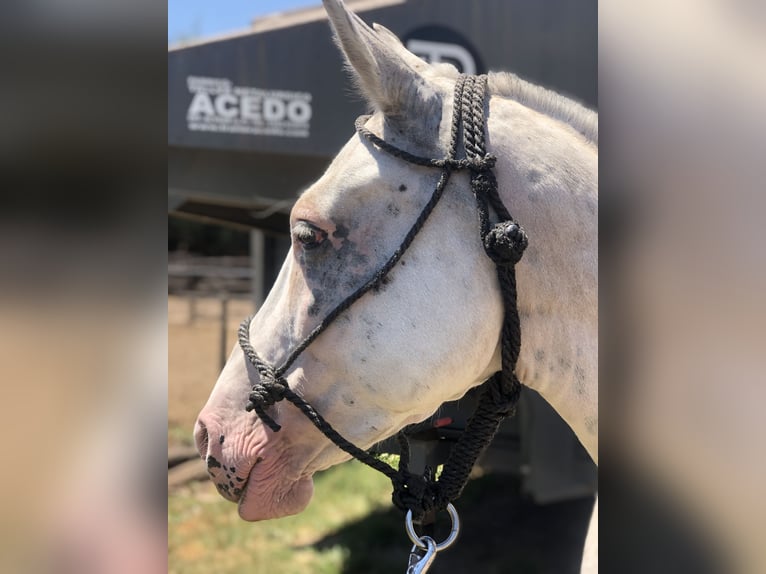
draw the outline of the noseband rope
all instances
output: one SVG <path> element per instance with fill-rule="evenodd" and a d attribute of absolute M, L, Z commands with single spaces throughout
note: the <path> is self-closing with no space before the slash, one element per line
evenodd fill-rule
<path fill-rule="evenodd" d="M 238 331 L 239 343 L 246 357 L 258 372 L 260 381 L 252 386 L 246 410 L 253 411 L 275 433 L 282 427 L 265 411 L 277 402 L 287 400 L 297 407 L 328 439 L 345 452 L 388 477 L 394 486 L 392 500 L 399 509 L 411 511 L 416 521 L 436 510 L 441 510 L 460 496 L 474 464 L 490 443 L 503 419 L 514 413 L 520 392 L 520 384 L 514 372 L 520 348 L 520 329 L 516 298 L 515 264 L 519 261 L 527 245 L 527 237 L 524 231 L 512 218 L 499 196 L 493 170 L 497 158 L 486 152 L 484 135 L 487 76 L 462 76 L 456 81 L 450 143 L 446 158 L 436 159 L 419 157 L 391 145 L 364 127 L 369 115 L 358 118 L 355 125 L 358 133 L 376 147 L 395 157 L 419 166 L 441 168 L 441 175 L 431 197 L 398 248 L 376 274 L 338 305 L 290 353 L 281 366 L 275 368 L 260 358 L 249 342 L 250 317 L 244 320 Z M 484 382 L 478 404 L 464 431 L 452 449 L 438 482 L 430 468 L 422 475 L 409 473 L 409 442 L 407 436 L 417 424 L 404 429 L 397 435 L 401 452 L 398 469 L 394 468 L 345 439 L 307 402 L 288 386 L 285 374 L 297 358 L 334 320 L 367 292 L 379 286 L 410 246 L 440 199 L 453 171 L 468 170 L 478 212 L 480 236 L 486 253 L 495 264 L 505 310 L 501 343 L 502 369 Z M 465 157 L 457 159 L 461 128 Z M 500 222 L 491 224 L 490 209 Z"/>

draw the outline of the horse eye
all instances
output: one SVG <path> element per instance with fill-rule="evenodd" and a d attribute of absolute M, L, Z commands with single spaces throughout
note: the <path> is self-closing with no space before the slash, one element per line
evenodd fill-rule
<path fill-rule="evenodd" d="M 313 249 L 321 245 L 326 240 L 327 235 L 324 231 L 310 223 L 305 221 L 298 221 L 294 226 L 292 231 L 294 239 L 300 243 L 304 249 Z"/>

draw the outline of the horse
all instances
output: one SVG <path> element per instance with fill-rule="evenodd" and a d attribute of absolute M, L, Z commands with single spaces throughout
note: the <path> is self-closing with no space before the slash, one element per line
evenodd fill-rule
<path fill-rule="evenodd" d="M 477 217 L 468 174 L 460 170 L 451 176 L 438 203 L 405 253 L 379 283 L 342 312 L 294 360 L 283 377 L 291 392 L 304 398 L 348 440 L 364 449 L 431 415 L 445 402 L 457 399 L 500 369 L 504 308 L 494 264 L 487 257 L 477 233 Z M 597 307 L 598 115 L 576 102 L 507 73 L 490 73 L 487 79 L 486 146 L 493 155 L 500 199 L 529 234 L 529 248 L 516 267 L 519 316 L 522 340 L 515 373 L 522 384 L 539 392 L 571 427 L 593 460 L 598 462 Z M 297 199 L 290 215 L 292 245 L 272 290 L 247 329 L 250 345 L 270 364 L 280 364 L 332 311 L 390 259 L 434 190 L 439 173 L 385 153 L 357 133 L 346 143 L 323 175 Z M 253 522 L 302 512 L 313 495 L 312 474 L 347 460 L 350 456 L 330 441 L 295 407 L 282 401 L 268 408 L 268 418 L 245 411 L 252 385 L 263 375 L 235 346 L 195 424 L 195 441 L 220 494 L 237 504 L 240 517 Z M 414 155 L 440 158 L 448 147 L 458 71 L 448 63 L 429 64 L 409 52 L 392 32 L 377 24 L 370 27 L 338 0 L 323 0 L 336 40 L 358 89 L 373 109 L 365 128 L 392 145 Z M 586 542 L 583 571 L 596 569 L 597 501 Z"/>

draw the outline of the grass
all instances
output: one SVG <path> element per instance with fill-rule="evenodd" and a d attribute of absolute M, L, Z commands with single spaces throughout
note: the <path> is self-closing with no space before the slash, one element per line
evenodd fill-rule
<path fill-rule="evenodd" d="M 308 508 L 299 515 L 266 522 L 246 523 L 238 517 L 235 505 L 222 499 L 209 482 L 195 483 L 169 495 L 168 510 L 169 540 L 169 572 L 181 574 L 244 572 L 277 572 L 281 574 L 364 572 L 391 572 L 390 565 L 378 564 L 382 569 L 351 556 L 351 549 L 373 545 L 397 548 L 397 563 L 406 561 L 408 543 L 399 514 L 390 512 L 390 484 L 386 478 L 353 461 L 318 474 L 315 478 L 315 494 Z M 372 513 L 391 514 L 391 520 L 364 528 L 347 528 Z"/>
<path fill-rule="evenodd" d="M 356 462 L 349 462 L 315 476 L 315 494 L 308 508 L 297 516 L 257 523 L 246 523 L 238 517 L 235 505 L 222 499 L 209 482 L 195 483 L 169 495 L 168 518 L 168 572 L 176 574 L 393 574 L 404 572 L 411 543 L 404 532 L 403 515 L 390 504 L 390 484 L 386 478 Z M 587 523 L 593 503 L 592 498 L 538 506 L 518 495 L 518 480 L 507 476 L 485 475 L 470 482 L 457 505 L 463 525 L 458 544 L 438 556 L 429 574 L 449 574 L 479 572 L 486 574 L 574 574 L 578 572 Z M 445 520 L 437 529 L 436 539 L 446 536 L 447 525 Z"/>

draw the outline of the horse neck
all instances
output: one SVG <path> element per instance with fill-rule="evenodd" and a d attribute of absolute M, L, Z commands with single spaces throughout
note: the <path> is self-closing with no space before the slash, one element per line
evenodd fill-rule
<path fill-rule="evenodd" d="M 517 269 L 518 306 L 521 319 L 522 345 L 516 371 L 522 383 L 540 393 L 572 428 L 591 456 L 597 461 L 597 429 L 598 423 L 597 388 L 598 367 L 597 290 L 597 256 L 598 148 L 569 126 L 525 107 L 514 101 L 495 97 L 490 102 L 488 150 L 498 156 L 497 173 L 501 197 L 514 217 L 528 232 L 529 246 Z"/>

